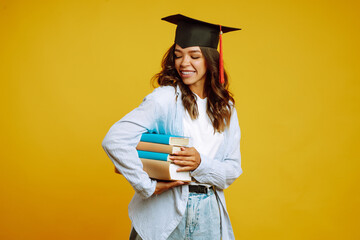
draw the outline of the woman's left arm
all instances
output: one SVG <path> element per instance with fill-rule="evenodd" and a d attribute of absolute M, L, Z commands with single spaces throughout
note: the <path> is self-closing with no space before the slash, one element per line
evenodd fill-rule
<path fill-rule="evenodd" d="M 182 166 L 181 171 L 187 171 L 192 170 L 191 175 L 193 177 L 199 182 L 213 185 L 220 189 L 225 189 L 235 181 L 242 173 L 240 147 L 240 139 L 241 135 L 236 111 L 234 107 L 233 110 L 229 128 L 227 131 L 229 131 L 225 153 L 223 160 L 209 158 L 205 155 L 198 153 L 195 148 L 187 148 L 178 153 L 178 156 L 173 157 L 174 163 Z"/>

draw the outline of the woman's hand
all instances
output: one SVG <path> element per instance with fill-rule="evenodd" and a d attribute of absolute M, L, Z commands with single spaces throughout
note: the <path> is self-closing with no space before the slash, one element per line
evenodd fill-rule
<path fill-rule="evenodd" d="M 174 187 L 186 184 L 185 182 L 179 181 L 166 182 L 164 181 L 157 181 L 156 188 L 154 194 L 157 195 L 162 193 Z"/>
<path fill-rule="evenodd" d="M 174 155 L 170 156 L 170 159 L 176 164 L 182 167 L 177 170 L 179 172 L 186 171 L 190 171 L 194 170 L 200 165 L 201 161 L 200 155 L 198 151 L 193 147 L 187 148 L 183 147 L 182 146 L 181 151 L 175 153 Z"/>

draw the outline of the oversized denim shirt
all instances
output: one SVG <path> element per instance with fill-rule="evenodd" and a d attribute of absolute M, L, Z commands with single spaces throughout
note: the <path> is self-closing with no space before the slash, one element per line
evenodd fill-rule
<path fill-rule="evenodd" d="M 189 191 L 186 185 L 176 187 L 157 195 L 153 195 L 156 187 L 156 180 L 150 179 L 147 173 L 143 171 L 141 161 L 138 156 L 136 148 L 142 133 L 150 132 L 183 136 L 183 128 L 182 124 L 185 110 L 181 100 L 181 92 L 179 88 L 167 86 L 157 88 L 143 100 L 139 107 L 129 113 L 111 127 L 102 144 L 104 149 L 118 170 L 134 188 L 135 193 L 128 207 L 130 218 L 133 226 L 143 240 L 165 240 L 179 224 L 186 209 Z M 240 150 L 240 130 L 236 110 L 233 108 L 229 127 L 224 132 L 224 138 L 214 159 L 210 158 L 204 154 L 200 154 L 201 162 L 197 169 L 191 172 L 191 176 L 199 182 L 215 186 L 220 202 L 222 240 L 234 239 L 234 235 L 226 208 L 223 190 L 229 186 L 242 172 Z"/>

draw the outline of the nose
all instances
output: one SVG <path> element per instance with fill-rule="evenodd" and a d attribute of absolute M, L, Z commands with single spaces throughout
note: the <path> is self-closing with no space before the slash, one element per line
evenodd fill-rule
<path fill-rule="evenodd" d="M 184 55 L 186 56 L 183 56 L 181 63 L 181 67 L 185 67 L 190 65 L 190 56 Z"/>

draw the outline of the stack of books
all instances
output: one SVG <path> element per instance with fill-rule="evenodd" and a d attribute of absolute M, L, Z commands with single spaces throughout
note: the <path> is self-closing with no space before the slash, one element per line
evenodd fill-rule
<path fill-rule="evenodd" d="M 177 172 L 176 170 L 181 167 L 171 162 L 170 155 L 176 153 L 174 152 L 180 151 L 182 146 L 187 146 L 189 143 L 189 138 L 178 136 L 148 133 L 144 133 L 141 138 L 139 143 L 136 148 L 138 152 L 139 157 L 143 163 L 143 167 L 144 171 L 148 173 L 149 177 L 154 179 L 172 181 L 178 180 L 185 181 L 191 181 L 190 171 L 182 172 Z"/>

